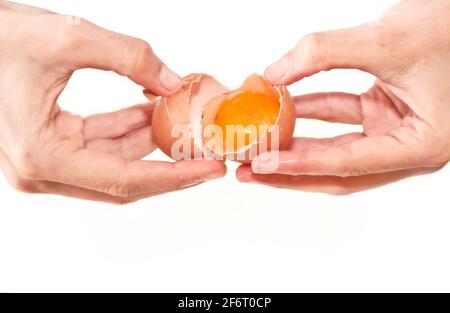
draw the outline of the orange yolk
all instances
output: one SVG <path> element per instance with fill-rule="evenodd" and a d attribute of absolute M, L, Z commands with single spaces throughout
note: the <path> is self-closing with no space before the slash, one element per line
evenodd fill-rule
<path fill-rule="evenodd" d="M 280 110 L 280 105 L 279 100 L 265 94 L 248 91 L 239 94 L 232 98 L 225 100 L 218 112 L 214 123 L 221 128 L 223 133 L 224 147 L 229 151 L 236 151 L 256 141 L 261 136 L 265 134 L 277 121 Z"/>

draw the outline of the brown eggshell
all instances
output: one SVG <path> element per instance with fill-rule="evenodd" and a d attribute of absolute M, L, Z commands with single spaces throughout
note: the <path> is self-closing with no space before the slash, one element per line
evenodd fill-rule
<path fill-rule="evenodd" d="M 201 128 L 201 122 L 203 109 L 206 104 L 211 98 L 220 94 L 228 92 L 228 89 L 223 86 L 209 75 L 203 74 L 191 74 L 183 79 L 184 84 L 182 88 L 177 94 L 167 97 L 159 97 L 152 118 L 153 139 L 154 143 L 167 155 L 177 161 L 185 151 L 179 151 L 181 155 L 173 155 L 172 148 L 175 143 L 184 142 L 185 147 L 190 147 L 189 157 L 201 156 L 201 147 L 197 147 L 196 143 L 200 142 L 202 146 L 202 139 L 200 133 L 200 139 L 194 138 L 194 134 L 191 134 L 190 138 L 185 136 L 181 137 L 173 136 L 173 131 L 176 126 L 184 126 L 194 128 Z M 145 92 L 145 94 L 150 101 L 155 101 L 154 96 L 150 93 Z"/>

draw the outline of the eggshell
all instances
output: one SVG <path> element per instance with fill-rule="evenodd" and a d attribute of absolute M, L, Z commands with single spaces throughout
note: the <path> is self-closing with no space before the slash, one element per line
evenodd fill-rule
<path fill-rule="evenodd" d="M 143 92 L 151 102 L 156 102 L 156 106 L 154 111 L 152 120 L 153 138 L 154 143 L 167 155 L 173 159 L 177 160 L 189 157 L 193 158 L 197 156 L 201 157 L 203 140 L 201 132 L 201 124 L 203 109 L 206 104 L 211 98 L 220 94 L 230 91 L 222 85 L 211 76 L 204 74 L 191 74 L 183 79 L 183 87 L 177 94 L 167 97 L 159 97 L 155 99 L 155 96 L 148 92 Z M 189 137 L 185 136 L 181 136 L 173 131 L 183 126 L 191 128 L 192 132 Z M 176 143 L 181 146 L 188 147 L 190 151 L 185 151 L 181 148 L 177 153 L 173 153 L 172 148 Z M 200 131 L 199 133 L 195 134 L 195 130 Z"/>

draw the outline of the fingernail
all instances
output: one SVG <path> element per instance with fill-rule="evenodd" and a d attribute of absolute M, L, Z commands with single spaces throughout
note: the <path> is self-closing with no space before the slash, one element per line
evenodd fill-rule
<path fill-rule="evenodd" d="M 271 159 L 264 160 L 260 159 L 256 159 L 252 164 L 252 169 L 254 173 L 259 174 L 263 174 L 272 173 L 274 172 L 278 169 L 279 165 L 279 159 L 273 158 L 269 158 Z"/>
<path fill-rule="evenodd" d="M 250 166 L 243 166 L 238 169 L 236 175 L 239 182 L 244 182 L 242 183 L 251 182 L 252 180 L 252 174 L 253 174 L 252 170 Z"/>
<path fill-rule="evenodd" d="M 287 75 L 290 67 L 289 55 L 286 55 L 278 61 L 267 68 L 266 73 L 266 78 L 267 78 L 271 81 L 276 83 L 280 83 Z"/>
<path fill-rule="evenodd" d="M 180 77 L 172 71 L 170 70 L 165 66 L 163 66 L 160 73 L 160 81 L 163 87 L 169 91 L 174 91 L 178 90 L 181 86 L 182 85 L 182 81 Z"/>

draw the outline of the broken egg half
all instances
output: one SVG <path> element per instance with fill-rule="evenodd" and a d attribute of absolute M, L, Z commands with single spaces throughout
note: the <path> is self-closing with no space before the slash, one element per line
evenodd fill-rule
<path fill-rule="evenodd" d="M 249 162 L 258 155 L 264 152 L 282 150 L 289 146 L 295 129 L 296 118 L 294 102 L 286 87 L 282 86 L 278 87 L 270 85 L 263 77 L 255 74 L 249 77 L 238 90 L 231 91 L 209 75 L 203 74 L 191 74 L 183 79 L 183 87 L 177 94 L 167 97 L 157 97 L 148 92 L 144 92 L 148 99 L 156 104 L 152 120 L 152 130 L 154 143 L 166 154 L 175 160 L 196 159 L 228 159 L 244 163 Z"/>

